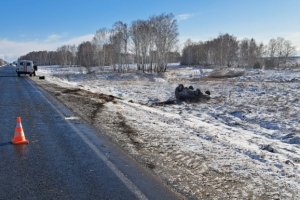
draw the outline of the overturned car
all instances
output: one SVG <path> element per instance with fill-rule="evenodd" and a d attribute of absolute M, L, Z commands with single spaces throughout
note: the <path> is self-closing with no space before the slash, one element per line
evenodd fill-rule
<path fill-rule="evenodd" d="M 193 86 L 185 87 L 184 88 L 183 84 L 179 84 L 179 85 L 175 90 L 175 95 L 176 99 L 180 100 L 184 100 L 197 101 L 203 99 L 207 100 L 210 99 L 210 91 L 206 91 L 205 93 L 202 93 L 200 89 L 198 89 L 194 90 Z"/>

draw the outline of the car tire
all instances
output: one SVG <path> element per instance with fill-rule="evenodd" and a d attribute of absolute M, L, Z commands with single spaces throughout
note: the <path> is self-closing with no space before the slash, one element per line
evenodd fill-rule
<path fill-rule="evenodd" d="M 178 92 L 181 92 L 184 88 L 183 84 L 179 84 L 178 88 Z"/>
<path fill-rule="evenodd" d="M 197 96 L 201 95 L 203 93 L 198 89 L 197 88 L 194 92 L 194 95 Z"/>
<path fill-rule="evenodd" d="M 190 91 L 191 90 L 194 90 L 193 86 L 189 86 Z"/>

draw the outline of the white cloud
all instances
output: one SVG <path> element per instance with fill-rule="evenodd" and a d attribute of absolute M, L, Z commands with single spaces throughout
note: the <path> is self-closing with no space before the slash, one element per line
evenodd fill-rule
<path fill-rule="evenodd" d="M 180 21 L 187 20 L 187 19 L 192 17 L 194 15 L 192 14 L 180 14 L 182 15 L 177 15 L 177 17 L 176 17 L 178 21 Z"/>
<path fill-rule="evenodd" d="M 4 39 L 0 40 L 0 57 L 4 60 L 8 62 L 12 62 L 16 60 L 21 56 L 33 51 L 44 51 L 42 50 L 50 51 L 54 51 L 59 47 L 65 45 L 78 45 L 82 42 L 87 41 L 91 41 L 94 35 L 95 34 L 89 34 L 77 37 L 64 39 L 65 40 L 62 39 L 67 37 L 65 35 L 61 35 L 51 34 L 53 35 L 49 35 L 46 39 L 39 41 L 37 40 L 25 42 L 21 42 Z"/>
<path fill-rule="evenodd" d="M 78 45 L 83 42 L 87 41 L 91 41 L 94 36 L 94 34 L 89 34 L 85 35 L 78 37 L 70 39 L 64 42 L 67 44 L 71 45 L 75 44 Z"/>
<path fill-rule="evenodd" d="M 44 41 L 45 42 L 53 42 L 57 41 L 61 38 L 63 37 L 63 36 L 55 34 L 51 34 L 53 35 L 49 35 Z"/>

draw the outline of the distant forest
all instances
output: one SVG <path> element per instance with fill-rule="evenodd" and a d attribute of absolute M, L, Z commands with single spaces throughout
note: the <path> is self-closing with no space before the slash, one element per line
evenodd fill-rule
<path fill-rule="evenodd" d="M 292 45 L 292 42 L 283 38 L 279 37 L 276 39 L 271 39 L 267 45 L 261 43 L 257 43 L 254 38 L 248 39 L 248 38 L 238 41 L 235 36 L 227 34 L 220 34 L 217 38 L 203 42 L 193 42 L 190 40 L 186 41 L 182 52 L 181 63 L 183 65 L 227 66 L 228 67 L 234 66 L 238 67 L 257 68 L 263 68 L 269 69 L 273 68 L 290 67 L 294 64 L 296 64 L 292 59 L 296 54 L 296 47 Z"/>
<path fill-rule="evenodd" d="M 274 68 L 285 67 L 293 65 L 290 58 L 296 55 L 296 47 L 292 45 L 292 42 L 283 38 L 271 39 L 268 44 L 258 43 L 253 39 L 246 38 L 240 41 L 237 40 L 235 36 L 228 34 L 220 34 L 217 38 L 207 41 L 194 42 L 189 39 L 184 43 L 181 53 L 178 37 L 178 26 L 173 14 L 152 15 L 146 20 L 135 20 L 129 25 L 120 21 L 114 23 L 111 29 L 106 28 L 102 28 L 97 31 L 91 41 L 84 41 L 78 45 L 64 45 L 60 47 L 55 51 L 34 51 L 20 57 L 19 59 L 25 59 L 32 60 L 37 65 L 85 66 L 90 73 L 92 66 L 101 66 L 104 70 L 104 66 L 112 66 L 114 71 L 123 72 L 128 70 L 130 64 L 137 63 L 137 70 L 145 72 L 165 72 L 168 63 L 180 62 L 183 65 L 192 66 L 225 66 L 229 67 Z"/>

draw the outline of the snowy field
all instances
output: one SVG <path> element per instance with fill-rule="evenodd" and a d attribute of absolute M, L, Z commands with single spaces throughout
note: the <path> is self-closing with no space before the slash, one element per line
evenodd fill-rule
<path fill-rule="evenodd" d="M 154 148 L 156 147 L 163 148 L 166 156 L 172 151 L 173 155 L 178 155 L 174 161 L 188 167 L 196 177 L 198 173 L 204 173 L 208 169 L 213 169 L 216 173 L 229 174 L 233 177 L 242 177 L 249 182 L 243 186 L 255 196 L 263 195 L 270 188 L 270 199 L 300 199 L 300 93 L 300 69 L 288 70 L 262 70 L 224 69 L 220 71 L 196 67 L 184 67 L 173 64 L 169 66 L 166 73 L 158 75 L 143 73 L 125 73 L 121 74 L 98 70 L 98 68 L 94 68 L 95 74 L 85 74 L 84 68 L 74 67 L 40 66 L 37 73 L 38 76 L 45 75 L 47 81 L 69 88 L 79 88 L 96 93 L 104 93 L 121 98 L 116 105 L 111 105 L 126 118 L 132 127 L 139 131 L 139 142 Z M 211 99 L 203 102 L 180 102 L 176 104 L 155 107 L 155 103 L 175 98 L 174 91 L 179 84 L 198 88 L 203 92 L 207 90 L 211 91 Z M 200 195 L 203 186 L 191 183 L 179 189 L 189 191 L 195 195 Z M 230 78 L 207 78 L 213 73 L 224 75 L 244 71 L 242 76 Z M 177 174 L 177 179 L 168 177 L 174 186 L 178 181 L 178 188 L 184 178 Z M 237 197 L 242 194 L 244 198 L 250 197 L 249 194 L 238 193 Z M 191 157 L 184 156 L 185 154 L 195 156 Z M 159 166 L 154 159 L 152 162 Z M 133 148 L 131 154 L 135 153 Z"/>

